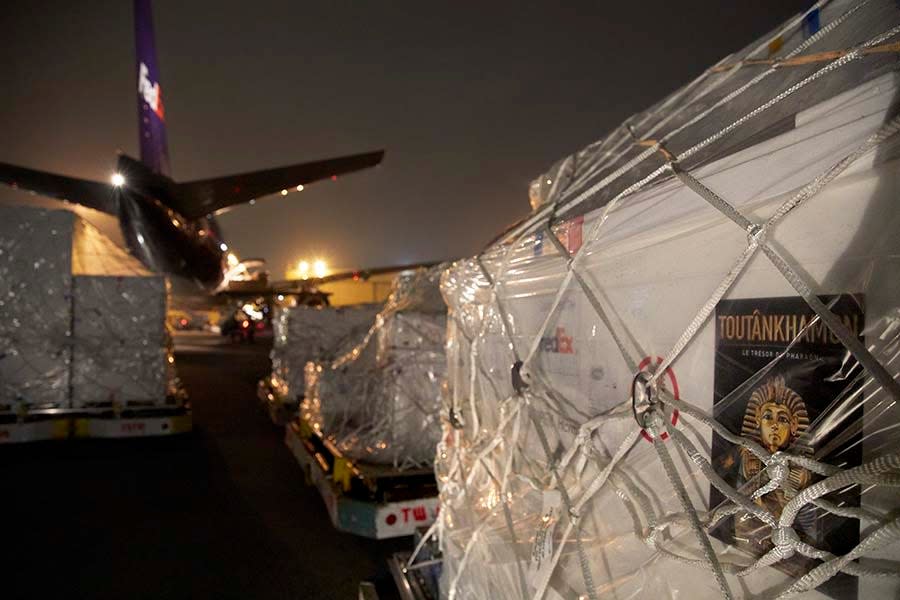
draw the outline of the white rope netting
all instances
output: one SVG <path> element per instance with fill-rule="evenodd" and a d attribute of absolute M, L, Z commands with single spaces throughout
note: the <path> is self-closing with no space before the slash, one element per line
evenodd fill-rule
<path fill-rule="evenodd" d="M 824 597 L 846 598 L 900 591 L 898 500 L 900 473 L 898 350 L 896 157 L 900 119 L 895 110 L 899 10 L 890 2 L 820 2 L 758 44 L 727 60 L 600 142 L 562 162 L 537 187 L 546 191 L 544 206 L 479 257 L 455 264 L 444 276 L 443 289 L 450 308 L 448 422 L 437 465 L 443 511 L 435 528 L 444 552 L 443 592 L 448 598 L 787 597 L 806 592 Z M 725 345 L 727 326 L 747 326 L 770 344 Z"/>

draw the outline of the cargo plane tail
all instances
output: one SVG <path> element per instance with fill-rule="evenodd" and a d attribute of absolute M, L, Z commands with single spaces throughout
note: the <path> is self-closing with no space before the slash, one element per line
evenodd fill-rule
<path fill-rule="evenodd" d="M 166 130 L 166 112 L 155 47 L 150 0 L 135 0 L 136 81 L 138 112 L 140 161 L 122 154 L 118 156 L 117 169 L 110 182 L 97 182 L 1 163 L 0 182 L 41 195 L 73 202 L 116 216 L 129 250 L 151 270 L 190 280 L 206 290 L 214 290 L 221 283 L 228 248 L 215 221 L 216 213 L 270 194 L 302 190 L 305 185 L 378 165 L 385 155 L 382 150 L 190 182 L 175 182 L 171 176 Z"/>

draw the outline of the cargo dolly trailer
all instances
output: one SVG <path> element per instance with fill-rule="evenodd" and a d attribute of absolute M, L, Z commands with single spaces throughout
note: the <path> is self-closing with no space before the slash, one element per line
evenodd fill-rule
<path fill-rule="evenodd" d="M 433 523 L 439 510 L 435 478 L 432 469 L 398 469 L 388 465 L 376 465 L 351 460 L 344 456 L 334 444 L 314 431 L 305 420 L 297 419 L 288 424 L 285 430 L 285 442 L 303 469 L 307 483 L 316 487 L 322 497 L 334 526 L 339 530 L 370 538 L 381 539 L 413 535 L 416 529 Z"/>
<path fill-rule="evenodd" d="M 169 408 L 157 408 L 89 411 L 66 409 L 51 409 L 40 412 L 31 412 L 19 415 L 0 415 L 0 444 L 83 438 L 123 438 L 165 436 L 190 432 L 192 428 L 192 412 L 188 405 Z"/>

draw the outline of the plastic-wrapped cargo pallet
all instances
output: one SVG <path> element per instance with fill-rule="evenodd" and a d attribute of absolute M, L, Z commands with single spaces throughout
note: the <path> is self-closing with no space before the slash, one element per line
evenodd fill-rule
<path fill-rule="evenodd" d="M 260 383 L 260 389 L 265 391 L 265 400 L 271 404 L 290 407 L 295 411 L 299 400 L 304 396 L 306 387 L 304 373 L 306 364 L 311 361 L 318 362 L 330 361 L 348 351 L 366 334 L 382 305 L 368 304 L 340 307 L 291 306 L 285 303 L 276 306 L 273 321 L 274 342 L 270 355 L 272 363 L 272 374 Z"/>
<path fill-rule="evenodd" d="M 898 74 L 900 10 L 894 1 L 823 1 L 751 47 L 726 59 L 651 109 L 634 116 L 607 137 L 561 162 L 532 185 L 533 214 L 474 259 L 458 262 L 447 271 L 441 284 L 449 307 L 447 424 L 436 467 L 441 493 L 440 539 L 444 558 L 442 593 L 449 598 L 869 598 L 896 597 L 900 588 L 900 459 L 898 357 L 900 342 L 900 248 Z"/>
<path fill-rule="evenodd" d="M 0 207 L 0 306 L 4 312 L 0 324 L 0 411 L 8 416 L 32 418 L 42 414 L 173 407 L 182 404 L 183 395 L 175 375 L 170 342 L 165 327 L 167 292 L 165 278 L 150 273 L 98 231 L 71 212 L 18 207 Z"/>
<path fill-rule="evenodd" d="M 0 411 L 13 415 L 28 410 L 63 408 L 68 406 L 71 321 L 70 303 L 72 282 L 71 263 L 72 241 L 72 216 L 61 211 L 48 212 L 29 209 L 3 207 L 0 211 L 0 329 L 0 390 Z"/>
<path fill-rule="evenodd" d="M 399 275 L 394 282 L 391 295 L 364 338 L 345 354 L 326 364 L 307 363 L 307 394 L 301 406 L 301 415 L 313 428 L 333 441 L 344 455 L 352 459 L 377 464 L 390 464 L 400 469 L 425 466 L 433 463 L 436 446 L 441 433 L 439 422 L 442 383 L 446 372 L 444 341 L 446 326 L 446 309 L 439 290 L 440 267 Z"/>

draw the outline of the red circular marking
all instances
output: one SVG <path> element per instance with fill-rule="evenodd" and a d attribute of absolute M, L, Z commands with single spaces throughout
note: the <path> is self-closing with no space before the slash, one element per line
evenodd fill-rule
<path fill-rule="evenodd" d="M 388 514 L 385 520 L 388 526 L 391 526 L 395 524 L 397 520 L 397 516 L 395 514 L 391 513 L 389 514 Z"/>
<path fill-rule="evenodd" d="M 666 373 L 671 383 L 673 395 L 676 400 L 680 400 L 680 394 L 677 380 L 671 367 L 666 369 Z M 640 372 L 649 366 L 652 360 L 650 356 L 646 356 L 638 365 Z M 676 409 L 672 412 L 671 423 L 674 427 L 676 425 L 679 417 L 679 411 Z M 641 434 L 648 442 L 652 442 L 653 438 L 645 429 L 641 429 Z M 669 436 L 667 432 L 663 432 L 659 439 L 666 441 Z M 663 362 L 662 357 L 657 356 L 657 366 Z"/>

